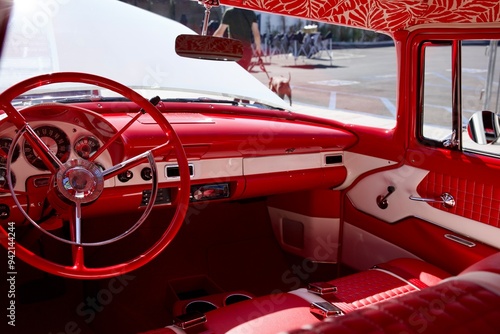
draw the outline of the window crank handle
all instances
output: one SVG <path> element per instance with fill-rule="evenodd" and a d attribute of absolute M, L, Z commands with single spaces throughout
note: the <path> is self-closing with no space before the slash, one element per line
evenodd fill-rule
<path fill-rule="evenodd" d="M 452 208 L 454 207 L 456 203 L 454 198 L 451 194 L 447 193 L 443 193 L 439 198 L 423 198 L 414 196 L 410 196 L 409 199 L 412 200 L 424 202 L 435 203 L 442 203 L 445 208 Z"/>
<path fill-rule="evenodd" d="M 388 186 L 387 190 L 388 192 L 385 196 L 379 195 L 376 200 L 377 201 L 377 205 L 382 209 L 386 209 L 388 206 L 387 198 L 395 191 L 395 187 L 393 186 Z"/>

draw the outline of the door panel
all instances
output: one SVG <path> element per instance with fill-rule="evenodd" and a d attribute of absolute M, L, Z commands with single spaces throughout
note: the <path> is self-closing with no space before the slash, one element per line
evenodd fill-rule
<path fill-rule="evenodd" d="M 351 254 L 365 249 L 361 244 L 369 238 L 359 238 L 357 247 L 350 247 L 347 242 L 352 243 L 353 236 L 348 234 L 348 228 L 344 232 L 343 259 L 361 256 L 371 258 L 374 264 L 390 258 L 400 256 L 400 248 L 410 252 L 415 256 L 440 266 L 452 273 L 456 273 L 485 256 L 494 253 L 500 242 L 500 229 L 495 225 L 494 210 L 490 210 L 488 215 L 478 215 L 482 217 L 488 217 L 490 224 L 475 220 L 476 216 L 464 213 L 476 213 L 481 202 L 490 202 L 495 200 L 481 197 L 478 189 L 475 196 L 467 194 L 470 187 L 461 174 L 466 174 L 466 168 L 457 168 L 457 160 L 435 155 L 431 158 L 428 154 L 426 162 L 427 167 L 433 165 L 434 171 L 405 165 L 396 168 L 373 173 L 360 179 L 347 193 L 344 209 L 344 222 L 359 228 L 392 244 L 392 252 L 390 246 L 379 244 L 380 250 L 369 248 L 361 254 Z M 444 192 L 448 192 L 454 196 L 457 204 L 455 208 L 447 209 L 440 204 L 432 204 L 425 202 L 411 200 L 410 196 L 437 198 Z M 387 207 L 379 207 L 377 199 L 388 194 L 387 190 L 390 185 L 396 190 L 387 197 Z M 388 254 L 384 259 L 379 258 L 380 253 Z M 477 189 L 488 188 L 477 186 L 479 182 L 473 182 Z M 460 171 L 460 175 L 453 175 L 452 170 Z M 494 196 L 495 190 L 487 190 Z"/>
<path fill-rule="evenodd" d="M 399 168 L 378 172 L 365 177 L 347 192 L 347 196 L 356 208 L 368 214 L 378 218 L 388 223 L 396 223 L 407 217 L 416 217 L 442 227 L 456 233 L 469 236 L 474 239 L 494 247 L 500 245 L 500 229 L 493 225 L 485 224 L 471 218 L 471 214 L 463 215 L 459 213 L 474 213 L 480 211 L 480 201 L 489 201 L 478 195 L 474 196 L 466 193 L 468 184 L 477 184 L 473 182 L 460 182 L 460 178 L 449 173 L 441 179 L 442 183 L 429 183 L 430 180 L 436 180 L 433 176 L 440 173 L 405 165 Z M 452 194 L 457 204 L 454 208 L 448 209 L 439 203 L 434 204 L 410 199 L 411 196 L 430 198 L 439 198 L 444 192 Z M 390 185 L 395 188 L 394 192 L 387 197 L 387 206 L 384 210 L 377 205 L 377 198 L 388 194 L 387 189 Z M 419 193 L 418 189 L 423 188 L 425 184 L 429 184 L 425 193 Z M 491 213 L 485 216 L 490 217 L 496 210 L 483 210 Z M 475 203 L 470 200 L 466 201 L 465 196 L 479 201 Z"/>
<path fill-rule="evenodd" d="M 408 217 L 392 223 L 387 222 L 362 211 L 349 199 L 344 203 L 344 226 L 351 225 L 343 229 L 342 262 L 357 269 L 356 262 L 348 259 L 362 258 L 364 266 L 374 265 L 403 255 L 409 257 L 416 257 L 433 264 L 455 275 L 470 265 L 489 255 L 499 251 L 495 248 L 417 217 Z M 444 236 L 449 234 L 457 236 L 474 243 L 475 247 L 468 247 L 453 241 Z M 374 237 L 384 241 L 375 244 Z M 412 256 L 403 254 L 408 251 Z M 355 229 L 363 230 L 363 234 Z"/>

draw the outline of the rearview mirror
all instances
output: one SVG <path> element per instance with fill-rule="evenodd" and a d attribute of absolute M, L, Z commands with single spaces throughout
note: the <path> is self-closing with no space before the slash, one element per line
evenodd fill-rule
<path fill-rule="evenodd" d="M 241 41 L 233 39 L 202 35 L 186 35 L 177 36 L 175 44 L 175 49 L 177 54 L 182 57 L 184 57 L 210 60 L 229 61 L 237 61 L 241 59 L 243 52 L 243 46 Z"/>

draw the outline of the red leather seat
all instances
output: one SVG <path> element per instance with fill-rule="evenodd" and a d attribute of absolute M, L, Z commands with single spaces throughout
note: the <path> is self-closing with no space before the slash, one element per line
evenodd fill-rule
<path fill-rule="evenodd" d="M 376 266 L 370 270 L 346 276 L 329 281 L 328 283 L 337 287 L 337 292 L 330 295 L 321 297 L 335 305 L 346 313 L 376 303 L 422 289 L 437 284 L 444 278 L 450 277 L 450 274 L 438 268 L 420 260 L 406 258 L 393 260 Z M 317 300 L 316 296 L 311 299 L 311 294 L 305 288 L 290 292 L 299 295 L 312 302 Z"/>
<path fill-rule="evenodd" d="M 291 334 L 307 334 L 320 333 L 324 334 L 385 333 L 474 333 L 489 334 L 500 333 L 500 274 L 488 272 L 473 272 L 474 275 L 462 275 L 458 276 L 426 289 L 352 312 L 346 315 L 333 318 L 327 318 L 325 321 L 287 332 Z"/>
<path fill-rule="evenodd" d="M 500 274 L 500 253 L 496 253 L 492 255 L 487 257 L 480 261 L 470 266 L 461 272 L 460 275 L 470 272 L 477 271 L 486 271 L 495 273 Z"/>
<path fill-rule="evenodd" d="M 436 284 L 451 275 L 442 270 L 422 261 L 414 259 L 397 259 L 377 266 L 370 270 L 332 280 L 328 283 L 337 287 L 337 293 L 327 296 L 319 296 L 302 289 L 259 297 L 221 308 L 206 313 L 206 323 L 186 330 L 187 333 L 194 333 L 206 331 L 213 333 L 277 333 L 283 331 L 296 329 L 306 324 L 311 324 L 322 320 L 310 312 L 311 301 L 328 301 L 337 306 L 346 313 L 350 312 L 363 307 L 425 288 Z M 170 329 L 179 332 L 179 328 L 171 327 Z"/>
<path fill-rule="evenodd" d="M 441 333 L 450 326 L 456 329 L 464 329 L 466 333 L 476 325 L 480 333 L 500 332 L 500 252 L 471 266 L 455 277 L 423 261 L 412 259 L 397 259 L 377 266 L 370 270 L 332 280 L 328 283 L 337 286 L 337 292 L 327 296 L 319 296 L 302 289 L 255 298 L 217 309 L 206 314 L 207 322 L 184 331 L 174 326 L 149 333 L 246 333 L 273 334 L 287 332 L 295 334 L 310 333 L 376 333 L 398 332 L 419 333 L 423 330 L 429 333 Z M 317 317 L 310 312 L 310 303 L 325 300 L 339 307 L 346 315 L 322 319 Z"/>
<path fill-rule="evenodd" d="M 310 312 L 310 304 L 315 301 L 328 301 L 340 308 L 343 312 L 348 313 L 363 307 L 425 288 L 436 284 L 451 275 L 423 261 L 412 259 L 398 259 L 379 265 L 373 269 L 332 280 L 327 283 L 337 287 L 337 292 L 328 296 L 320 296 L 310 293 L 304 288 L 285 293 L 281 293 L 260 297 L 233 305 L 229 308 L 223 308 L 206 313 L 207 321 L 204 327 L 214 333 L 246 333 L 273 334 L 294 329 L 303 325 L 321 322 L 322 320 Z"/>
<path fill-rule="evenodd" d="M 500 253 L 496 253 L 467 268 L 455 277 L 447 278 L 439 283 L 411 294 L 396 298 L 349 313 L 344 316 L 328 318 L 323 321 L 287 332 L 291 334 L 333 333 L 337 334 L 374 333 L 500 333 Z"/>

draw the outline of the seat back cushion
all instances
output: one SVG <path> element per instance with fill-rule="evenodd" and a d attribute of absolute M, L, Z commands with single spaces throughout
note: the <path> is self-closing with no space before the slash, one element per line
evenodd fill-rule
<path fill-rule="evenodd" d="M 331 333 L 466 333 L 499 333 L 500 325 L 500 296 L 493 292 L 473 282 L 465 280 L 450 280 L 417 292 L 396 298 L 355 311 L 339 317 L 329 318 L 322 322 L 289 332 L 294 334 Z"/>

